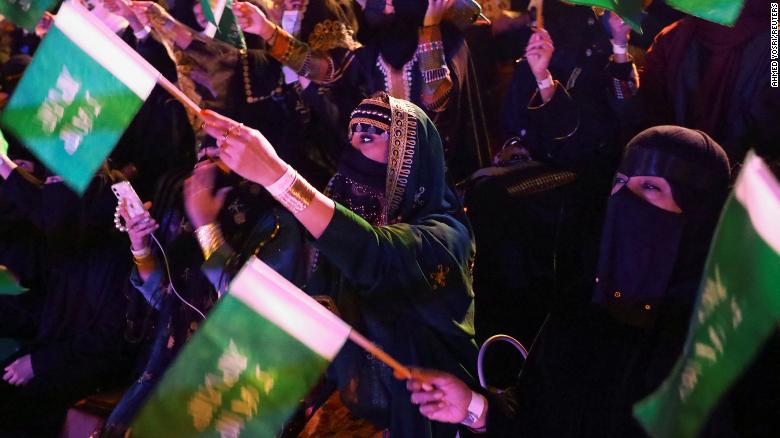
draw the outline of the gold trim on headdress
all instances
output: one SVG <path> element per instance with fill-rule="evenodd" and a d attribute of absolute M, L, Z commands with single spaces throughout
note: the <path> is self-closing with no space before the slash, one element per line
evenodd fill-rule
<path fill-rule="evenodd" d="M 355 110 L 350 115 L 349 129 L 351 133 L 354 125 L 358 123 L 368 124 L 376 127 L 384 131 L 389 131 L 392 118 L 392 111 L 389 103 L 380 96 L 363 99 Z M 379 107 L 378 109 L 371 109 L 370 106 Z"/>
<path fill-rule="evenodd" d="M 410 102 L 388 96 L 391 113 L 391 124 L 388 156 L 386 194 L 386 209 L 385 216 L 390 223 L 396 222 L 398 212 L 411 174 L 417 142 L 417 128 L 416 107 Z"/>
<path fill-rule="evenodd" d="M 382 130 L 383 131 L 390 131 L 390 125 L 386 123 L 383 123 L 375 119 L 360 117 L 353 117 L 350 121 L 349 128 L 351 133 L 354 125 L 359 123 L 363 124 L 367 124 L 373 126 Z"/>

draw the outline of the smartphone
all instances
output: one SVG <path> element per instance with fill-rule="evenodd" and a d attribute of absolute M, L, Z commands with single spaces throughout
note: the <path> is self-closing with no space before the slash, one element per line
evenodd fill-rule
<path fill-rule="evenodd" d="M 125 202 L 128 213 L 131 218 L 143 214 L 145 210 L 142 202 L 132 186 L 128 181 L 121 181 L 123 182 L 116 183 L 111 186 L 112 191 L 120 202 L 124 200 Z"/>

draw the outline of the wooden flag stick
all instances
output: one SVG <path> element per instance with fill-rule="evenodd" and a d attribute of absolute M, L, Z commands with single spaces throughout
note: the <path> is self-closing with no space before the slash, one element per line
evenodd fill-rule
<path fill-rule="evenodd" d="M 393 369 L 397 376 L 403 379 L 411 379 L 411 373 L 409 369 L 398 362 L 362 335 L 353 329 L 349 334 L 349 339 L 370 353 L 378 359 Z"/>
<path fill-rule="evenodd" d="M 164 76 L 160 75 L 157 80 L 159 84 L 175 98 L 185 106 L 197 115 L 200 115 L 201 108 L 180 90 L 177 86 L 172 83 L 166 78 Z"/>

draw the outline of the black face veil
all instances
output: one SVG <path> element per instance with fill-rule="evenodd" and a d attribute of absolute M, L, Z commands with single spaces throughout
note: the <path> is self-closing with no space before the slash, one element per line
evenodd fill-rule
<path fill-rule="evenodd" d="M 597 271 L 597 281 L 593 301 L 606 309 L 619 320 L 635 325 L 648 326 L 655 320 L 657 307 L 675 301 L 687 306 L 692 302 L 715 225 L 728 190 L 729 178 L 729 164 L 725 154 L 718 144 L 702 132 L 674 126 L 658 126 L 642 132 L 629 142 L 619 172 L 629 177 L 651 176 L 664 178 L 670 185 L 674 199 L 682 210 L 681 214 L 672 213 L 652 205 L 635 195 L 625 186 L 609 198 L 603 229 Z M 681 283 L 693 287 L 678 287 Z"/>

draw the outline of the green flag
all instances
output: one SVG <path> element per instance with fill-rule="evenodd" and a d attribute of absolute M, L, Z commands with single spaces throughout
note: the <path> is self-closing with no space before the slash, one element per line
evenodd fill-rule
<path fill-rule="evenodd" d="M 641 26 L 644 18 L 644 13 L 642 7 L 642 0 L 567 0 L 571 3 L 588 6 L 593 6 L 607 9 L 614 12 L 622 18 L 625 22 L 629 24 L 634 31 L 641 34 L 642 30 Z"/>
<path fill-rule="evenodd" d="M 30 31 L 33 31 L 45 12 L 55 4 L 58 0 L 0 0 L 0 15 L 2 15 L 10 21 Z"/>
<path fill-rule="evenodd" d="M 777 326 L 780 315 L 780 197 L 780 185 L 760 158 L 751 153 L 746 160 L 732 195 L 726 205 L 710 250 L 698 299 L 693 314 L 686 345 L 671 374 L 657 391 L 638 403 L 633 410 L 635 415 L 652 437 L 695 437 L 715 404 L 756 355 L 765 340 Z"/>
<path fill-rule="evenodd" d="M 52 171 L 60 176 L 76 192 L 83 193 L 95 172 L 107 156 L 154 87 L 159 73 L 98 20 L 75 2 L 67 2 L 62 5 L 51 28 L 37 50 L 36 54 L 17 87 L 0 120 L 21 141 Z"/>
<path fill-rule="evenodd" d="M 205 30 L 205 34 L 210 37 L 220 40 L 239 48 L 246 48 L 246 42 L 242 31 L 232 10 L 233 0 L 200 0 L 203 13 L 206 18 L 209 22 Z"/>
<path fill-rule="evenodd" d="M 348 338 L 351 328 L 345 323 L 254 256 L 245 265 L 231 284 L 229 293 L 221 298 L 205 322 L 180 353 L 132 425 L 132 436 L 139 437 L 273 437 L 283 426 Z"/>
<path fill-rule="evenodd" d="M 27 291 L 27 289 L 20 286 L 17 281 L 13 274 L 4 266 L 0 264 L 0 295 L 18 295 Z"/>
<path fill-rule="evenodd" d="M 2 155 L 7 156 L 8 152 L 9 145 L 2 132 L 1 130 L 0 132 L 0 155 Z"/>
<path fill-rule="evenodd" d="M 688 14 L 692 15 L 727 26 L 732 26 L 737 20 L 744 5 L 744 0 L 666 0 L 666 3 L 670 6 Z M 769 3 L 767 3 L 767 17 L 769 17 Z"/>

